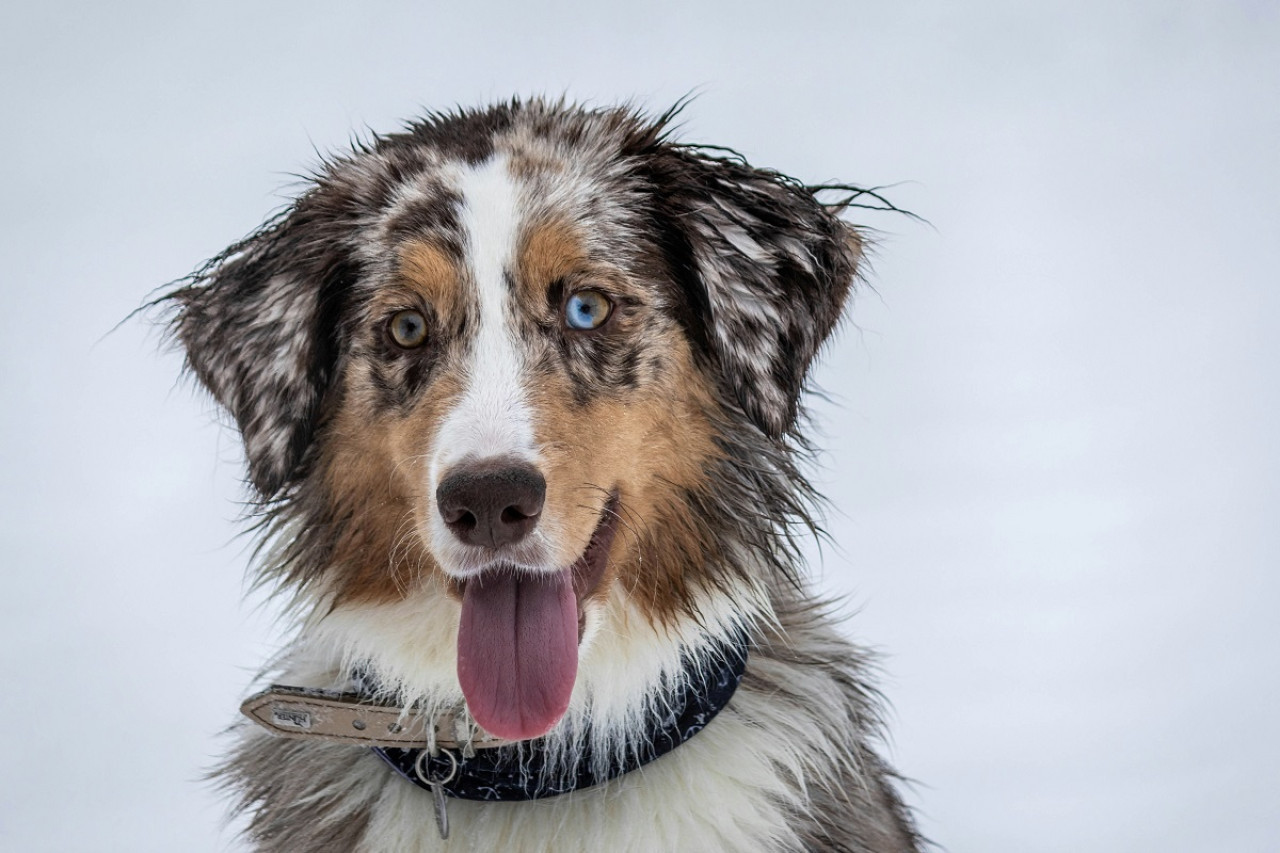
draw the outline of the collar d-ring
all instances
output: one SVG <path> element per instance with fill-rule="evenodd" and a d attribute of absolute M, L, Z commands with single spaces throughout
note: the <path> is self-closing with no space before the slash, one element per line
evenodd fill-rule
<path fill-rule="evenodd" d="M 414 773 L 424 785 L 431 786 L 448 784 L 458 775 L 459 767 L 458 758 L 452 749 L 442 748 L 433 755 L 431 751 L 426 749 L 421 750 L 414 764 Z M 441 755 L 449 759 L 449 771 L 439 778 L 435 777 L 439 774 L 433 774 L 430 767 L 430 760 Z"/>

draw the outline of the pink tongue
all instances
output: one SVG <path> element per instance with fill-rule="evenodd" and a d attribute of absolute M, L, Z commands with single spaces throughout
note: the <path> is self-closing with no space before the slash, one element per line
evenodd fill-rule
<path fill-rule="evenodd" d="M 565 713 L 576 677 L 578 646 L 577 604 L 569 572 L 534 576 L 503 572 L 491 572 L 466 582 L 458 638 L 458 676 L 470 712 L 480 726 L 498 737 L 516 740 L 538 737 L 551 729 Z"/>

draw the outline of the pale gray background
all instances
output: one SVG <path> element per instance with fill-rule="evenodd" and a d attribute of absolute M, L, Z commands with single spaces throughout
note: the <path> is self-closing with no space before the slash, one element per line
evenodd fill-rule
<path fill-rule="evenodd" d="M 234 536 L 240 491 L 237 443 L 140 322 L 106 333 L 148 294 L 251 229 L 287 195 L 290 177 L 367 127 L 387 132 L 421 109 L 543 92 L 604 103 L 631 96 L 659 111 L 692 89 L 701 93 L 685 114 L 685 139 L 723 144 L 808 181 L 904 182 L 891 197 L 931 221 L 865 216 L 882 233 L 871 279 L 818 375 L 836 402 L 818 405 L 834 540 L 820 569 L 825 589 L 848 596 L 849 634 L 884 651 L 895 762 L 921 784 L 910 794 L 926 833 L 952 851 L 1274 851 L 1280 774 L 1277 537 L 1280 407 L 1280 13 L 1275 2 L 832 3 L 470 4 L 223 3 L 7 4 L 0 25 L 0 282 L 1 529 L 6 593 L 1 597 L 0 848 L 9 851 L 200 851 L 232 848 L 216 795 L 200 782 L 254 667 L 277 645 L 269 610 L 241 604 L 247 542 Z"/>

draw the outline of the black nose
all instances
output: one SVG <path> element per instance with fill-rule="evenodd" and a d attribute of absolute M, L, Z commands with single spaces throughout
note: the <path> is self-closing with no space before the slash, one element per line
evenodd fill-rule
<path fill-rule="evenodd" d="M 496 547 L 521 541 L 535 526 L 544 504 L 546 484 L 542 475 L 530 465 L 505 460 L 466 463 L 448 474 L 439 484 L 436 494 L 439 511 L 446 525 L 462 542 L 476 546 Z"/>

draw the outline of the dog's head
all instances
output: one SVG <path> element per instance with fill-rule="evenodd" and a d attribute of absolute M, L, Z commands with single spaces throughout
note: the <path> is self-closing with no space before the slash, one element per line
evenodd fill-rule
<path fill-rule="evenodd" d="M 288 210 L 214 260 L 177 293 L 174 327 L 194 373 L 235 418 L 243 437 L 252 483 L 270 512 L 290 521 L 275 572 L 284 582 L 314 594 L 329 614 L 353 607 L 405 616 L 405 603 L 430 592 L 437 640 L 455 631 L 456 679 L 476 720 L 492 733 L 516 739 L 543 734 L 563 716 L 576 680 L 580 643 L 609 619 L 611 601 L 651 626 L 708 621 L 707 594 L 733 586 L 746 549 L 773 550 L 775 529 L 793 507 L 774 481 L 788 476 L 787 447 L 808 365 L 838 317 L 860 254 L 857 235 L 802 186 L 776 173 L 665 140 L 665 125 L 624 110 L 591 111 L 536 102 L 433 117 L 331 162 Z"/>

